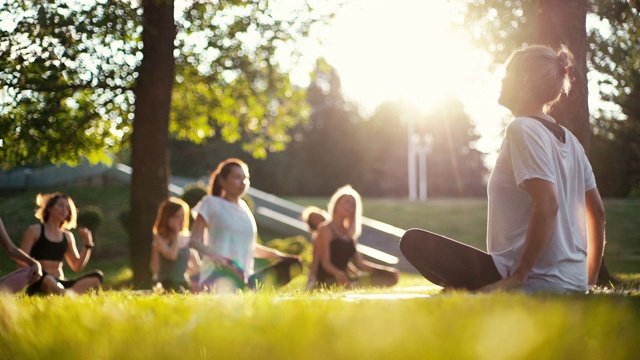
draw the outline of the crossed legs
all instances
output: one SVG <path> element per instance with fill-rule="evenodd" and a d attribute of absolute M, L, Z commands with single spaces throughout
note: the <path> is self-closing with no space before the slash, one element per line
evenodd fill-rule
<path fill-rule="evenodd" d="M 418 271 L 421 275 L 434 284 L 447 288 L 476 290 L 485 285 L 498 281 L 501 277 L 492 259 L 491 255 L 475 248 L 430 232 L 418 229 L 411 229 L 404 234 L 400 241 L 400 250 L 406 258 Z"/>

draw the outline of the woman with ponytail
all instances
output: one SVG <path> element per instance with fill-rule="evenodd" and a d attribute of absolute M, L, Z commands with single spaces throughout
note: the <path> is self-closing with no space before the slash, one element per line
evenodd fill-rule
<path fill-rule="evenodd" d="M 242 160 L 231 158 L 220 163 L 210 179 L 209 193 L 193 208 L 194 222 L 191 235 L 190 246 L 196 249 L 202 257 L 200 272 L 200 288 L 209 291 L 230 292 L 247 287 L 254 287 L 258 280 L 265 281 L 265 273 L 274 274 L 276 285 L 282 285 L 288 282 L 292 276 L 291 272 L 294 268 L 302 268 L 296 256 L 288 255 L 258 244 L 256 222 L 246 202 L 242 199 L 250 186 L 248 166 Z M 254 269 L 254 258 L 270 259 L 270 265 L 262 269 L 257 275 Z"/>
<path fill-rule="evenodd" d="M 535 45 L 515 51 L 508 59 L 498 102 L 511 111 L 513 118 L 506 128 L 503 142 L 488 184 L 487 253 L 447 239 L 424 239 L 410 231 L 402 238 L 400 246 L 404 255 L 420 273 L 432 282 L 447 288 L 487 291 L 520 289 L 528 292 L 583 293 L 596 283 L 605 243 L 605 213 L 592 170 L 583 148 L 574 135 L 560 125 L 547 112 L 570 88 L 569 70 L 574 57 L 564 45 L 557 52 L 545 46 Z"/>

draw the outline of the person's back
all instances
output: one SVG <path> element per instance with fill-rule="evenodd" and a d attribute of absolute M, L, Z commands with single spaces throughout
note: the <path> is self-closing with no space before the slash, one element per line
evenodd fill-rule
<path fill-rule="evenodd" d="M 488 184 L 489 207 L 488 212 L 487 247 L 503 277 L 514 271 L 517 259 L 525 241 L 526 229 L 522 225 L 528 223 L 532 209 L 532 197 L 519 186 L 525 179 L 535 177 L 554 183 L 558 196 L 558 212 L 556 225 L 547 246 L 536 263 L 524 286 L 529 291 L 545 290 L 550 291 L 587 291 L 586 267 L 587 237 L 585 210 L 585 191 L 595 187 L 595 180 L 590 165 L 578 140 L 567 130 L 562 128 L 566 134 L 564 143 L 539 121 L 530 117 L 521 117 L 513 120 L 507 127 L 505 140 Z M 533 156 L 537 156 L 534 160 L 511 161 L 513 159 L 529 159 Z"/>

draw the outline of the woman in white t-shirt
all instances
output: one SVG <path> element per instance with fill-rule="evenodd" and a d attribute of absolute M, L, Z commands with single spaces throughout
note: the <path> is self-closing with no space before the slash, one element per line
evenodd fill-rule
<path fill-rule="evenodd" d="M 514 117 L 507 127 L 500 152 L 488 184 L 488 216 L 487 241 L 488 253 L 448 240 L 431 238 L 427 240 L 417 231 L 409 231 L 400 242 L 403 255 L 429 280 L 444 287 L 484 291 L 520 289 L 531 292 L 585 292 L 596 283 L 604 248 L 604 210 L 591 167 L 582 147 L 573 134 L 558 124 L 547 112 L 570 87 L 569 68 L 572 64 L 572 55 L 564 45 L 557 52 L 545 46 L 529 46 L 513 53 L 507 62 L 499 103 L 509 109 Z"/>
<path fill-rule="evenodd" d="M 202 257 L 202 263 L 200 269 L 200 287 L 208 291 L 227 292 L 246 287 L 254 287 L 257 280 L 266 272 L 272 271 L 277 278 L 277 286 L 289 281 L 292 267 L 302 267 L 297 256 L 288 255 L 261 245 L 257 243 L 257 229 L 255 220 L 247 204 L 242 198 L 246 193 L 250 185 L 248 166 L 239 159 L 232 158 L 221 162 L 211 177 L 209 193 L 192 209 L 195 220 L 192 229 L 190 246 L 196 249 Z M 272 264 L 255 275 L 254 267 L 254 258 L 270 259 Z"/>

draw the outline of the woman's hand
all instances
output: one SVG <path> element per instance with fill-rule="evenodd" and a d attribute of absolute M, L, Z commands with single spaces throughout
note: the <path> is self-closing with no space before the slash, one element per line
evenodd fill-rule
<path fill-rule="evenodd" d="M 36 261 L 29 267 L 31 267 L 31 271 L 30 275 L 29 284 L 31 284 L 35 282 L 42 277 L 42 269 L 41 264 L 37 261 Z"/>
<path fill-rule="evenodd" d="M 477 290 L 477 292 L 482 292 L 486 293 L 496 291 L 507 291 L 515 289 L 520 288 L 524 285 L 526 278 L 516 273 L 512 275 L 504 278 L 494 283 L 486 285 Z"/>
<path fill-rule="evenodd" d="M 341 271 L 334 274 L 335 279 L 336 277 L 336 282 L 341 286 L 349 286 L 351 283 L 346 273 Z"/>
<path fill-rule="evenodd" d="M 214 251 L 211 250 L 204 254 L 206 256 L 217 266 L 226 265 L 230 264 L 230 260 Z"/>
<path fill-rule="evenodd" d="M 78 230 L 83 239 L 84 247 L 87 248 L 91 248 L 96 245 L 93 241 L 91 232 L 88 228 L 84 227 L 79 229 Z"/>

